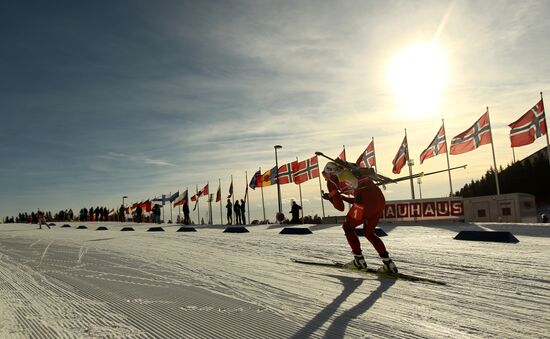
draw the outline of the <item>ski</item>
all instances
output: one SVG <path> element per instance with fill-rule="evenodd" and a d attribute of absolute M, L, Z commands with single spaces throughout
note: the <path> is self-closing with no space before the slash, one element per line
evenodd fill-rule
<path fill-rule="evenodd" d="M 399 279 L 414 282 L 424 282 L 431 283 L 439 285 L 447 285 L 446 282 L 416 276 L 400 273 L 394 274 L 394 273 L 379 271 L 375 269 L 371 268 L 367 268 L 367 270 L 361 270 L 356 268 L 352 265 L 341 262 L 335 261 L 327 262 L 329 261 L 313 261 L 305 260 L 301 259 L 291 258 L 291 261 L 295 263 L 302 264 L 320 266 L 328 267 L 337 268 L 356 271 L 364 273 L 374 274 L 385 277 L 395 279 Z"/>

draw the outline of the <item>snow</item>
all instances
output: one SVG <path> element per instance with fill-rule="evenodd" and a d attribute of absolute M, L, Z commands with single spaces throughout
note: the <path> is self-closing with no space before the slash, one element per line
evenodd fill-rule
<path fill-rule="evenodd" d="M 352 259 L 340 225 L 307 225 L 314 233 L 310 235 L 279 235 L 279 225 L 247 226 L 251 233 L 223 233 L 224 226 L 198 226 L 196 232 L 176 232 L 180 225 L 162 225 L 166 232 L 145 232 L 152 225 L 128 223 L 71 223 L 72 228 L 37 229 L 36 225 L 0 224 L 0 337 L 15 338 L 362 338 L 463 338 L 467 337 L 530 338 L 548 337 L 550 330 L 550 227 L 543 224 L 473 224 L 434 222 L 422 224 L 381 224 L 389 236 L 382 238 L 401 272 L 447 282 L 447 286 L 390 279 L 371 274 L 292 263 L 289 258 L 325 258 L 343 261 Z M 485 230 L 510 231 L 521 241 L 517 244 L 459 241 L 452 239 L 460 230 Z M 378 266 L 380 262 L 369 243 L 362 238 L 363 249 L 371 266 Z M 135 227 L 136 232 L 119 232 L 123 226 Z M 108 226 L 108 231 L 95 231 L 98 225 Z M 89 229 L 76 230 L 82 224 Z"/>

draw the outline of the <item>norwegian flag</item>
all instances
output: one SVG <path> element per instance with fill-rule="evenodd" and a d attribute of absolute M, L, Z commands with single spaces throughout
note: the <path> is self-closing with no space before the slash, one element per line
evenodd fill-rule
<path fill-rule="evenodd" d="M 508 125 L 511 129 L 510 133 L 511 147 L 518 147 L 527 145 L 533 143 L 538 138 L 547 133 L 547 125 L 545 119 L 545 113 L 542 98 L 534 107 L 514 122 Z"/>
<path fill-rule="evenodd" d="M 444 124 L 443 123 L 438 132 L 430 144 L 420 155 L 420 164 L 422 164 L 424 160 L 438 155 L 447 152 L 447 148 L 446 141 Z"/>
<path fill-rule="evenodd" d="M 293 182 L 293 177 L 292 179 L 293 173 L 293 164 L 297 162 L 295 160 L 294 162 L 283 165 L 278 168 L 278 180 L 279 184 L 287 184 Z"/>
<path fill-rule="evenodd" d="M 339 155 L 338 158 L 344 161 L 346 161 L 346 154 L 345 147 Z"/>
<path fill-rule="evenodd" d="M 318 160 L 317 156 L 312 157 L 312 158 L 299 162 L 296 161 L 291 164 L 293 164 L 293 168 L 294 176 L 293 174 L 294 183 L 298 185 L 306 181 L 314 178 L 319 177 L 319 171 Z"/>
<path fill-rule="evenodd" d="M 450 154 L 456 155 L 471 151 L 483 145 L 492 143 L 491 129 L 489 121 L 489 114 L 488 111 L 482 115 L 470 128 L 456 136 L 451 141 Z"/>
<path fill-rule="evenodd" d="M 364 151 L 358 158 L 356 162 L 356 163 L 359 167 L 366 168 L 372 168 L 377 165 L 376 164 L 375 155 L 374 144 L 374 140 L 372 140 Z"/>
<path fill-rule="evenodd" d="M 399 149 L 395 157 L 392 162 L 393 166 L 392 172 L 396 174 L 399 174 L 401 170 L 406 163 L 409 159 L 408 149 L 407 136 L 405 136 Z"/>

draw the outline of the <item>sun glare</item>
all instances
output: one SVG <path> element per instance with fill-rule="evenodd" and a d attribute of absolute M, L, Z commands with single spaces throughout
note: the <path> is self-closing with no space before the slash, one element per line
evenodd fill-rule
<path fill-rule="evenodd" d="M 431 44 L 418 44 L 404 50 L 391 61 L 388 78 L 398 104 L 400 113 L 408 116 L 419 117 L 425 117 L 442 112 L 437 112 L 441 101 L 441 94 L 443 89 L 447 82 L 447 69 L 446 58 L 442 50 Z"/>

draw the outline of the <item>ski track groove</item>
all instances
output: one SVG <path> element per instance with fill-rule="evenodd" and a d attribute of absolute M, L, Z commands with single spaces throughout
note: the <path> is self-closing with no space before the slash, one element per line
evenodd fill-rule
<path fill-rule="evenodd" d="M 26 301 L 34 295 L 47 295 L 40 300 L 76 300 L 48 311 L 37 305 L 26 307 L 37 318 L 45 311 L 61 314 L 69 310 L 88 316 L 77 319 L 67 317 L 74 327 L 62 322 L 52 322 L 55 326 L 47 329 L 50 337 L 79 337 L 79 330 L 96 324 L 101 327 L 112 324 L 103 314 L 115 314 L 119 324 L 126 327 L 110 334 L 103 332 L 103 337 L 124 333 L 136 338 L 209 337 L 262 338 L 268 333 L 273 337 L 290 338 L 301 331 L 296 325 L 303 325 L 321 314 L 329 314 L 325 323 L 316 324 L 309 337 L 331 338 L 332 333 L 352 338 L 497 337 L 547 337 L 550 316 L 544 312 L 550 303 L 547 242 L 539 242 L 524 236 L 517 246 L 453 241 L 454 230 L 409 226 L 384 239 L 402 272 L 448 282 L 446 287 L 397 281 L 359 315 L 349 311 L 378 289 L 378 279 L 364 278 L 362 284 L 339 305 L 326 308 L 339 294 L 342 282 L 329 276 L 360 277 L 353 274 L 323 269 L 299 269 L 288 262 L 289 257 L 307 256 L 318 252 L 321 244 L 329 247 L 320 258 L 349 261 L 349 253 L 341 230 L 326 229 L 315 234 L 314 241 L 303 243 L 299 237 L 273 237 L 280 229 L 272 229 L 269 237 L 242 235 L 223 236 L 220 230 L 201 230 L 201 234 L 171 238 L 166 234 L 149 237 L 136 233 L 131 240 L 146 250 L 113 252 L 113 243 L 120 243 L 121 236 L 114 234 L 113 242 L 94 242 L 85 255 L 81 255 L 85 238 L 70 240 L 71 229 L 48 233 L 10 234 L 10 240 L 0 240 L 0 252 L 10 253 L 13 259 L 0 253 L 0 292 L 10 288 L 3 280 L 5 263 L 14 262 L 12 271 L 23 270 L 30 272 L 24 280 L 36 281 L 37 275 L 46 275 L 50 285 L 59 285 L 57 290 L 50 286 L 47 290 L 38 283 L 0 295 L 0 305 L 15 300 Z M 189 291 L 173 293 L 168 305 L 164 289 L 176 291 L 196 286 L 247 303 L 247 307 L 235 311 L 236 300 L 222 317 L 211 315 L 220 311 L 206 300 L 193 298 Z M 249 316 L 251 323 L 262 318 L 262 312 L 272 312 L 294 324 L 291 329 L 282 330 L 278 322 L 265 322 L 260 329 L 250 329 L 241 334 L 232 327 L 234 317 L 255 309 L 257 313 Z M 33 317 L 22 319 L 19 327 L 39 338 L 45 337 L 42 324 Z M 246 266 L 248 261 L 240 262 L 238 258 L 258 256 L 262 252 L 262 268 Z M 194 327 L 208 317 L 217 321 L 213 328 Z M 420 234 L 427 240 L 411 242 L 404 231 Z M 47 249 L 46 244 L 62 233 L 66 242 L 62 246 L 58 240 Z M 42 264 L 33 274 L 30 267 L 36 264 L 42 254 Z M 343 329 L 330 327 L 333 321 L 345 324 Z M 216 253 L 215 260 L 205 257 L 205 253 Z M 186 319 L 185 326 L 176 326 L 181 319 Z M 373 255 L 371 248 L 366 245 L 369 259 Z M 138 296 L 140 291 L 148 292 L 146 298 Z M 294 276 L 306 278 L 300 281 L 298 286 Z M 529 252 L 524 251 L 525 244 L 531 246 Z M 537 254 L 538 260 L 532 261 L 533 252 Z M 161 240 L 163 247 L 154 245 Z M 283 275 L 280 268 L 286 263 Z M 78 303 L 83 297 L 87 302 Z M 18 313 L 23 306 L 16 306 Z"/>

